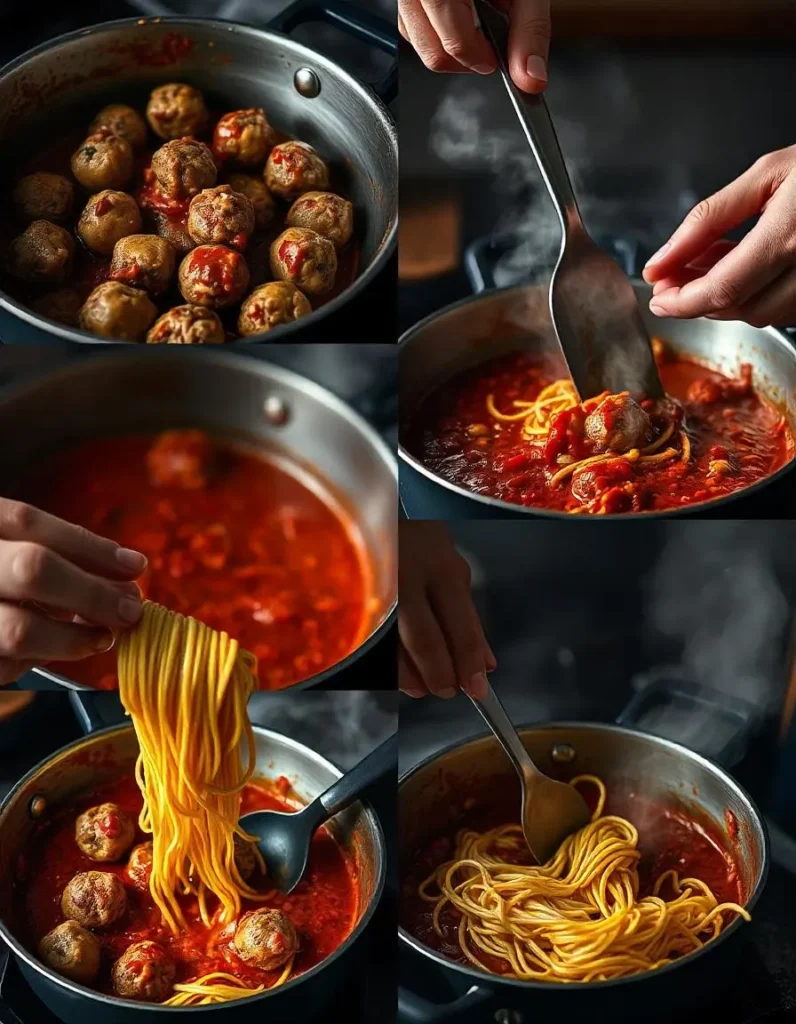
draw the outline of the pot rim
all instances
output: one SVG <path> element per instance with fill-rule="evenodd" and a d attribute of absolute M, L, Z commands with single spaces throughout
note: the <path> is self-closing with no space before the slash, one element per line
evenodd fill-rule
<path fill-rule="evenodd" d="M 370 87 L 362 83 L 335 61 L 282 33 L 237 22 L 205 17 L 176 16 L 137 17 L 109 20 L 57 36 L 28 50 L 0 67 L 0 82 L 32 59 L 72 41 L 111 29 L 139 27 L 143 24 L 161 24 L 188 29 L 198 26 L 215 28 L 220 32 L 245 35 L 267 42 L 278 39 L 280 44 L 289 46 L 305 60 L 325 63 L 374 110 L 389 140 L 396 168 L 398 163 L 398 138 L 396 124 L 387 107 Z M 309 315 L 265 333 L 227 343 L 228 346 L 269 343 L 275 340 L 290 340 L 290 336 L 308 329 L 337 312 L 364 290 L 381 271 L 392 256 L 397 246 L 398 222 L 395 197 L 393 197 L 393 213 L 387 230 L 383 236 L 371 261 L 350 285 L 336 297 Z M 0 307 L 40 330 L 76 343 L 102 345 L 137 345 L 141 343 L 101 338 L 79 328 L 71 328 L 39 316 L 0 288 Z"/>
<path fill-rule="evenodd" d="M 397 496 L 398 480 L 398 464 L 395 455 L 371 424 L 351 405 L 325 386 L 300 373 L 260 358 L 254 359 L 242 353 L 211 348 L 198 351 L 187 358 L 203 359 L 212 364 L 241 367 L 245 366 L 280 385 L 295 388 L 320 402 L 360 432 L 387 466 L 394 481 Z M 319 686 L 349 667 L 370 650 L 393 626 L 397 615 L 398 597 L 397 588 L 382 620 L 372 628 L 367 637 L 343 659 L 304 680 L 276 692 L 294 692 Z M 20 384 L 0 389 L 0 404 L 11 395 L 15 396 L 36 385 L 43 379 L 80 372 L 86 364 L 80 361 L 70 361 L 44 374 L 27 378 Z M 31 671 L 65 689 L 98 692 L 96 688 L 77 683 L 58 673 L 36 666 Z M 142 358 L 153 358 L 149 351 L 140 348 L 126 349 L 96 355 L 91 365 L 96 365 L 96 360 L 116 361 L 120 359 L 141 359 L 143 350 L 149 353 Z M 164 347 L 158 349 L 154 357 L 184 365 L 185 354 Z"/>
<path fill-rule="evenodd" d="M 107 995 L 81 985 L 53 971 L 42 963 L 16 939 L 4 919 L 0 916 L 0 935 L 14 954 L 49 981 L 67 989 L 75 995 L 104 1003 L 109 1007 L 121 1005 L 127 1011 L 189 1013 L 224 1011 L 244 1004 L 249 1005 L 315 977 L 342 955 L 362 933 L 372 918 L 383 894 L 386 877 L 386 841 L 381 823 L 370 802 L 365 799 L 359 801 L 365 816 L 376 832 L 377 875 L 373 893 L 359 921 L 343 943 L 325 959 L 297 977 L 289 980 L 284 985 L 269 989 L 257 995 L 204 1006 L 171 1007 L 160 1004 L 143 1003 Z M 132 724 L 122 724 L 100 729 L 66 745 L 51 753 L 23 776 L 0 803 L 0 821 L 20 791 L 53 761 L 95 739 L 110 738 L 115 734 L 134 730 Z M 304 754 L 311 754 L 315 762 L 330 770 L 339 778 L 343 773 L 335 764 L 309 747 L 286 735 L 257 725 L 252 725 L 255 734 L 278 741 Z"/>
<path fill-rule="evenodd" d="M 524 506 L 473 492 L 441 477 L 428 468 L 404 447 L 399 430 L 398 453 L 400 460 L 431 482 L 462 498 L 468 499 L 482 506 L 510 514 L 516 518 L 534 517 L 565 521 L 629 521 L 686 517 L 709 512 L 747 497 L 766 487 L 790 473 L 796 465 L 796 454 L 774 473 L 745 488 L 720 497 L 677 508 L 645 512 L 615 513 L 599 515 L 574 516 L 569 513 L 537 506 Z M 528 284 L 486 289 L 458 300 L 428 315 L 404 332 L 398 340 L 400 362 L 401 346 L 410 343 L 416 335 L 434 321 L 468 304 L 500 294 L 523 291 L 535 285 Z M 768 336 L 773 343 L 785 351 L 790 359 L 796 363 L 796 351 L 790 338 L 778 328 L 770 326 L 763 328 L 750 328 Z M 638 278 L 630 278 L 634 285 L 646 284 Z M 662 325 L 673 318 L 661 318 Z"/>
<path fill-rule="evenodd" d="M 698 764 L 703 768 L 712 772 L 746 804 L 752 818 L 756 822 L 762 838 L 761 861 L 756 882 L 744 906 L 750 912 L 757 902 L 766 884 L 770 867 L 770 842 L 766 822 L 755 802 L 743 786 L 716 762 L 676 742 L 639 729 L 595 721 L 556 720 L 517 725 L 519 734 L 544 729 L 584 729 L 610 733 L 619 738 L 626 736 L 640 736 Z M 536 981 L 525 981 L 490 974 L 450 960 L 425 945 L 412 935 L 399 923 L 399 939 L 417 953 L 436 962 L 441 968 L 454 970 L 481 986 L 495 985 L 512 989 L 527 990 L 542 989 L 548 992 L 552 985 L 562 991 L 577 992 L 588 990 L 599 990 L 643 982 L 648 979 L 675 971 L 705 955 L 736 932 L 744 922 L 739 916 L 728 927 L 698 950 L 662 967 L 621 978 L 571 984 Z M 477 741 L 491 738 L 490 732 L 479 732 L 452 743 L 428 756 L 398 776 L 398 812 L 400 817 L 401 790 L 411 777 L 437 760 L 441 760 L 451 753 Z"/>

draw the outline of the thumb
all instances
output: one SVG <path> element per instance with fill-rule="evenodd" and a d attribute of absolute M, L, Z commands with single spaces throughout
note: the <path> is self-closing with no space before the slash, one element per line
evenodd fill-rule
<path fill-rule="evenodd" d="M 530 93 L 540 93 L 546 88 L 548 77 L 548 59 L 551 31 L 550 0 L 513 0 L 510 11 L 509 66 L 511 76 L 518 88 Z"/>

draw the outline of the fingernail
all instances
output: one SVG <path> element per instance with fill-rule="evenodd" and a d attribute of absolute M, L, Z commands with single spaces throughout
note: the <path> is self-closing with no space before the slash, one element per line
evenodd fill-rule
<path fill-rule="evenodd" d="M 406 695 L 412 698 L 417 699 L 424 697 L 426 695 L 426 691 L 418 689 L 405 689 L 404 691 Z"/>
<path fill-rule="evenodd" d="M 477 65 L 474 65 L 472 69 L 477 73 L 481 75 L 489 75 L 493 73 L 495 69 L 493 65 L 485 64 L 481 64 Z"/>
<path fill-rule="evenodd" d="M 667 242 L 646 262 L 645 267 L 650 266 L 660 261 L 665 254 L 671 247 L 671 242 Z"/>
<path fill-rule="evenodd" d="M 101 635 L 95 640 L 93 645 L 95 650 L 98 652 L 104 652 L 110 650 L 116 641 L 112 633 L 108 632 Z"/>
<path fill-rule="evenodd" d="M 473 675 L 469 682 L 469 694 L 476 699 L 483 699 L 486 695 L 488 687 L 488 681 L 485 673 L 481 672 Z"/>
<path fill-rule="evenodd" d="M 124 567 L 131 570 L 141 572 L 146 568 L 147 560 L 143 554 L 134 550 L 120 547 L 116 551 L 116 557 L 118 562 Z"/>
<path fill-rule="evenodd" d="M 142 606 L 141 602 L 129 597 L 122 597 L 118 604 L 118 614 L 120 619 L 125 622 L 131 624 L 137 623 L 141 617 L 142 613 Z"/>
<path fill-rule="evenodd" d="M 528 57 L 525 68 L 529 76 L 539 81 L 546 82 L 548 77 L 546 64 L 542 57 L 535 55 Z"/>
<path fill-rule="evenodd" d="M 453 688 L 446 688 L 437 692 L 437 696 L 443 699 L 449 699 L 454 698 L 457 694 L 457 690 Z"/>
<path fill-rule="evenodd" d="M 659 316 L 663 316 L 667 315 L 665 310 L 660 305 L 650 302 L 649 307 L 651 312 L 655 315 Z"/>

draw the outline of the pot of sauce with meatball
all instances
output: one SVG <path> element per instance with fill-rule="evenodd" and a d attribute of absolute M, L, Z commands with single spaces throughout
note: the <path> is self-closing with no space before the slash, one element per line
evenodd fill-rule
<path fill-rule="evenodd" d="M 289 898 L 278 894 L 244 909 L 231 934 L 210 945 L 205 927 L 186 910 L 187 931 L 180 941 L 164 945 L 148 889 L 148 839 L 137 826 L 141 799 L 133 775 L 138 746 L 132 726 L 102 729 L 58 751 L 25 775 L 0 806 L 0 935 L 9 944 L 27 981 L 46 1006 L 65 1024 L 131 1024 L 173 1012 L 234 1014 L 239 1021 L 307 1020 L 334 1004 L 334 996 L 355 964 L 356 947 L 381 896 L 385 871 L 384 838 L 377 817 L 367 802 L 355 804 L 314 836 L 309 873 Z M 342 773 L 318 754 L 288 737 L 254 726 L 257 760 L 254 777 L 244 792 L 241 807 L 246 812 L 260 808 L 295 811 L 326 789 Z M 280 971 L 274 951 L 278 946 L 296 954 L 288 982 L 240 1000 L 178 1010 L 160 1005 L 171 996 L 174 983 L 211 969 L 240 974 L 248 985 L 271 984 Z M 237 851 L 240 871 L 250 871 L 253 887 L 267 888 L 246 848 Z"/>
<path fill-rule="evenodd" d="M 0 72 L 0 139 L 20 154 L 6 183 L 11 197 L 9 216 L 0 232 L 0 305 L 40 329 L 75 341 L 198 344 L 269 340 L 277 328 L 282 339 L 298 332 L 330 332 L 356 319 L 353 311 L 371 286 L 382 287 L 395 246 L 397 215 L 397 141 L 394 123 L 378 97 L 334 63 L 283 35 L 229 23 L 166 18 L 115 22 L 63 36 L 18 58 Z"/>

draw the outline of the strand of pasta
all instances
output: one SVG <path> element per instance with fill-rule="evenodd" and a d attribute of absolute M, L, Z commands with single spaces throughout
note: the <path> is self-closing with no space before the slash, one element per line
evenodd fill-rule
<path fill-rule="evenodd" d="M 591 783 L 598 787 L 599 800 L 591 823 L 564 841 L 554 857 L 544 865 L 530 866 L 512 863 L 511 857 L 528 851 L 519 825 L 508 825 L 480 834 L 470 830 L 459 833 L 453 859 L 437 868 L 419 887 L 420 897 L 434 905 L 433 922 L 437 934 L 444 935 L 440 915 L 449 905 L 459 912 L 458 939 L 463 953 L 474 966 L 491 973 L 481 957 L 485 954 L 504 963 L 507 975 L 520 979 L 570 982 L 604 980 L 656 969 L 698 948 L 717 936 L 725 925 L 724 915 L 736 914 L 750 921 L 749 913 L 737 903 L 719 903 L 706 883 L 668 870 L 656 880 L 652 895 L 638 899 L 638 833 L 632 823 L 618 816 L 604 815 L 606 788 L 597 776 L 584 775 L 572 780 L 572 784 Z M 667 900 L 659 895 L 667 882 L 675 896 Z"/>
<path fill-rule="evenodd" d="M 266 986 L 249 987 L 233 975 L 225 972 L 214 972 L 191 982 L 181 983 L 174 986 L 175 994 L 162 1005 L 175 1006 L 192 1006 L 213 1004 L 257 995 L 265 990 Z M 294 958 L 292 956 L 285 966 L 280 976 L 270 988 L 278 987 L 286 982 L 292 970 Z"/>

